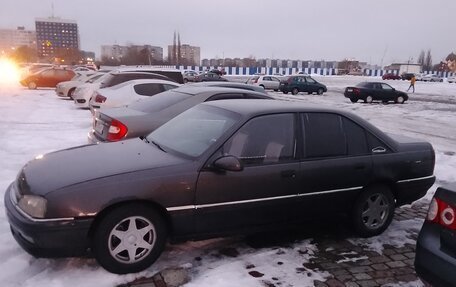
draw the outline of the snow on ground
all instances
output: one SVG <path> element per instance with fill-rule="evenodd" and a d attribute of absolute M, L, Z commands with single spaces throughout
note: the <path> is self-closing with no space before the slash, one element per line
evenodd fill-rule
<path fill-rule="evenodd" d="M 315 279 L 322 280 L 328 273 L 302 269 L 303 264 L 313 256 L 319 257 L 317 247 L 308 240 L 296 242 L 286 247 L 279 246 L 255 249 L 246 245 L 242 240 L 235 237 L 169 245 L 158 261 L 149 269 L 141 273 L 121 276 L 107 273 L 92 259 L 35 259 L 23 251 L 14 240 L 10 233 L 3 206 L 3 196 L 0 196 L 0 259 L 0 282 L 5 286 L 114 286 L 144 276 L 149 276 L 166 267 L 183 266 L 190 269 L 192 280 L 187 286 L 262 286 L 274 277 L 285 286 L 308 286 Z M 315 77 L 328 86 L 329 91 L 322 96 L 302 94 L 294 96 L 270 92 L 279 99 L 293 100 L 349 110 L 367 119 L 384 131 L 423 139 L 432 143 L 436 152 L 436 168 L 437 184 L 428 192 L 427 199 L 431 197 L 437 185 L 456 181 L 456 85 L 447 83 L 416 83 L 416 94 L 410 94 L 410 101 L 403 105 L 350 103 L 342 94 L 345 87 L 369 79 L 361 77 Z M 32 91 L 0 84 L 0 188 L 1 194 L 14 179 L 22 166 L 29 160 L 40 154 L 86 143 L 86 136 L 91 126 L 91 116 L 89 111 L 76 108 L 71 101 L 58 98 L 53 91 L 45 89 Z M 408 231 L 420 227 L 421 220 L 395 221 L 383 235 L 369 239 L 352 239 L 358 244 L 381 252 L 382 243 L 399 244 L 409 241 Z M 398 90 L 407 90 L 408 81 L 387 81 Z M 235 250 L 237 257 L 220 251 L 227 248 Z M 263 273 L 264 277 L 256 278 L 248 274 L 252 271 Z"/>

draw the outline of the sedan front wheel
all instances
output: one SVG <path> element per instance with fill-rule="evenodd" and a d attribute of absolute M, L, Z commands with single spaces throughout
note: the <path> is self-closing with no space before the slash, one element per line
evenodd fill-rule
<path fill-rule="evenodd" d="M 110 272 L 120 274 L 133 273 L 141 271 L 149 267 L 159 256 L 164 248 L 166 242 L 167 232 L 166 226 L 162 216 L 152 208 L 148 206 L 139 204 L 129 204 L 114 209 L 104 216 L 95 228 L 92 246 L 95 257 L 101 266 Z"/>
<path fill-rule="evenodd" d="M 398 96 L 395 101 L 395 102 L 399 104 L 403 104 L 405 101 L 405 100 L 403 96 Z"/>

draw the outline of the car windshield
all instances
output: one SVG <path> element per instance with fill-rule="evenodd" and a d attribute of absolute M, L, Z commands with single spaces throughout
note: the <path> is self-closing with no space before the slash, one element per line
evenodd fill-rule
<path fill-rule="evenodd" d="M 241 115 L 231 112 L 222 109 L 204 105 L 200 105 L 186 111 L 169 121 L 146 137 L 149 142 L 156 145 L 165 151 L 173 151 L 186 156 L 194 158 L 201 155 L 219 140 L 221 136 L 237 122 Z"/>
<path fill-rule="evenodd" d="M 100 73 L 93 75 L 89 77 L 86 81 L 88 83 L 92 83 L 103 76 L 104 75 L 106 74 L 103 73 Z"/>

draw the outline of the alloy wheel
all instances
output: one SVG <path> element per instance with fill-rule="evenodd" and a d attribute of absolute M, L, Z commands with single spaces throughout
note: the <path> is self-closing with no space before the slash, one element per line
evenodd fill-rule
<path fill-rule="evenodd" d="M 363 206 L 363 209 L 361 214 L 364 225 L 369 229 L 375 229 L 379 228 L 384 225 L 388 217 L 389 213 L 389 204 L 387 198 L 383 194 L 379 193 L 375 193 L 368 197 Z"/>

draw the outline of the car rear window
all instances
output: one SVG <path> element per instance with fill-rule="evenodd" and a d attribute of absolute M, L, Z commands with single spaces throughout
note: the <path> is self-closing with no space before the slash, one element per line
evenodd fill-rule
<path fill-rule="evenodd" d="M 148 99 L 138 102 L 136 102 L 128 106 L 129 108 L 147 113 L 151 113 L 154 112 L 159 111 L 177 103 L 186 99 L 192 96 L 192 94 L 177 92 L 171 90 L 169 91 L 163 92 L 152 97 Z"/>
<path fill-rule="evenodd" d="M 366 82 L 363 82 L 356 85 L 358 87 L 366 88 L 370 88 L 371 86 L 371 84 Z"/>

